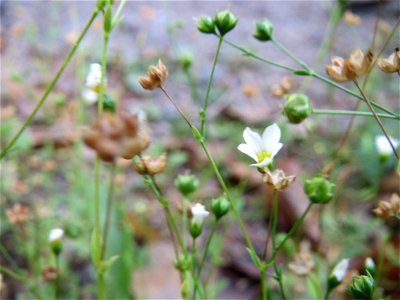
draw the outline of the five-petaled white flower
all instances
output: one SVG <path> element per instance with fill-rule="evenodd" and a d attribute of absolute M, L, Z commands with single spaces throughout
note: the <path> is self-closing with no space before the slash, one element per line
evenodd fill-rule
<path fill-rule="evenodd" d="M 257 163 L 251 165 L 251 166 L 262 167 L 269 165 L 273 160 L 274 157 L 279 151 L 282 148 L 283 144 L 279 142 L 281 135 L 280 129 L 277 124 L 274 123 L 266 128 L 263 133 L 262 137 L 257 133 L 253 131 L 248 127 L 244 130 L 243 135 L 246 144 L 241 144 L 238 146 L 238 150 L 253 158 Z"/>
<path fill-rule="evenodd" d="M 347 272 L 349 265 L 350 259 L 346 258 L 347 259 L 342 259 L 334 268 L 331 274 L 331 276 L 336 277 L 336 279 L 340 282 L 342 281 L 344 277 Z"/>
<path fill-rule="evenodd" d="M 393 152 L 393 151 L 390 144 L 388 140 L 384 135 L 380 135 L 375 137 L 375 143 L 377 150 L 379 154 L 380 155 L 385 157 L 390 156 Z M 390 140 L 396 149 L 399 145 L 400 141 L 389 136 Z"/>
<path fill-rule="evenodd" d="M 199 203 L 196 203 L 191 209 L 192 214 L 193 218 L 192 221 L 195 223 L 202 224 L 204 218 L 208 216 L 209 214 L 209 213 L 205 208 L 205 206 Z"/>
<path fill-rule="evenodd" d="M 51 230 L 49 236 L 49 242 L 52 243 L 57 241 L 60 242 L 63 237 L 64 233 L 64 231 L 62 229 L 58 228 Z"/>

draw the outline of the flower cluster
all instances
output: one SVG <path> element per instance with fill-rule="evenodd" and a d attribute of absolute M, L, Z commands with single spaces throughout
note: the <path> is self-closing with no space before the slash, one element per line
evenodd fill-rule
<path fill-rule="evenodd" d="M 395 217 L 400 218 L 400 200 L 399 195 L 395 194 L 393 194 L 390 199 L 390 202 L 384 201 L 379 201 L 378 205 L 373 211 L 377 216 L 385 220 Z"/>
<path fill-rule="evenodd" d="M 159 59 L 158 66 L 149 66 L 147 71 L 148 75 L 146 76 L 141 77 L 138 79 L 140 84 L 144 89 L 151 90 L 153 89 L 162 87 L 168 76 L 169 75 L 167 67 L 162 63 L 161 59 Z"/>
<path fill-rule="evenodd" d="M 29 217 L 29 208 L 18 203 L 19 204 L 15 204 L 12 208 L 6 210 L 6 213 L 8 221 L 12 224 L 20 225 L 26 223 Z"/>
<path fill-rule="evenodd" d="M 150 140 L 149 136 L 146 130 L 139 127 L 138 116 L 123 112 L 116 114 L 105 112 L 97 120 L 93 128 L 85 128 L 83 135 L 83 140 L 87 146 L 95 150 L 101 159 L 106 162 L 113 162 L 118 157 L 122 157 L 126 159 L 130 159 L 139 154 L 150 145 Z"/>
<path fill-rule="evenodd" d="M 230 31 L 234 29 L 238 21 L 238 20 L 229 10 L 225 10 L 216 14 L 214 18 L 207 16 L 201 17 L 197 22 L 197 27 L 200 32 L 207 34 L 216 34 L 218 29 L 219 35 L 223 36 Z"/>
<path fill-rule="evenodd" d="M 271 91 L 272 96 L 279 98 L 283 97 L 286 94 L 290 93 L 292 90 L 294 86 L 294 80 L 292 76 L 285 76 L 280 80 L 279 84 L 276 84 L 272 86 Z"/>
<path fill-rule="evenodd" d="M 356 49 L 350 56 L 350 57 L 345 59 L 341 57 L 333 57 L 331 65 L 326 66 L 326 70 L 329 77 L 333 80 L 337 82 L 343 82 L 351 80 L 355 80 L 356 78 L 365 74 L 369 71 L 373 58 L 372 52 L 369 49 L 365 55 L 360 49 Z"/>

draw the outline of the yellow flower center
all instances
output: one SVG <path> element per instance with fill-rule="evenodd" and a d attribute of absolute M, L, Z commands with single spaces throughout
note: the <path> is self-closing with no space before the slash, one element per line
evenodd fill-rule
<path fill-rule="evenodd" d="M 260 163 L 266 159 L 267 158 L 271 158 L 272 154 L 271 156 L 271 153 L 270 153 L 265 150 L 263 150 L 263 151 L 257 154 L 258 163 Z"/>

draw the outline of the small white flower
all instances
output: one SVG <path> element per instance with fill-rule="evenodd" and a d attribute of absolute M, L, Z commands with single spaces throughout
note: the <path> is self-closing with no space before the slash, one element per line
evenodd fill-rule
<path fill-rule="evenodd" d="M 272 162 L 274 157 L 279 151 L 282 148 L 283 144 L 279 142 L 281 135 L 280 129 L 277 124 L 274 123 L 266 128 L 263 133 L 262 137 L 257 133 L 253 131 L 248 127 L 244 130 L 243 135 L 246 144 L 241 144 L 238 146 L 238 150 L 253 158 L 257 163 L 251 165 L 251 166 L 262 167 L 266 166 Z"/>
<path fill-rule="evenodd" d="M 84 100 L 85 104 L 90 105 L 96 103 L 98 99 L 98 94 L 91 89 L 89 88 L 85 88 L 82 92 L 82 97 Z"/>
<path fill-rule="evenodd" d="M 49 242 L 52 243 L 56 241 L 61 241 L 62 237 L 63 239 L 64 231 L 62 229 L 58 228 L 51 230 L 49 236 Z"/>
<path fill-rule="evenodd" d="M 93 91 L 97 93 L 99 92 L 99 90 L 101 82 L 102 70 L 101 65 L 97 63 L 94 63 L 90 65 L 90 67 L 89 72 L 86 78 L 86 82 L 85 85 Z"/>
<path fill-rule="evenodd" d="M 191 210 L 193 218 L 194 219 L 192 219 L 194 223 L 202 224 L 203 221 L 205 217 L 206 217 L 210 214 L 209 213 L 205 208 L 205 206 L 199 203 L 198 203 L 194 205 Z"/>
<path fill-rule="evenodd" d="M 387 136 L 381 135 L 375 137 L 375 143 L 377 150 L 380 155 L 385 157 L 390 156 L 393 152 L 393 151 L 389 142 L 386 137 Z M 393 138 L 389 136 L 389 137 L 393 144 L 395 148 L 397 148 L 399 144 L 399 140 Z"/>
<path fill-rule="evenodd" d="M 368 269 L 375 269 L 375 264 L 373 260 L 371 259 L 373 258 L 368 257 L 367 259 L 366 257 L 365 263 L 365 267 Z"/>
<path fill-rule="evenodd" d="M 346 258 L 348 259 L 342 259 L 334 268 L 331 274 L 331 276 L 336 277 L 336 279 L 341 283 L 346 273 L 349 266 L 350 259 Z"/>

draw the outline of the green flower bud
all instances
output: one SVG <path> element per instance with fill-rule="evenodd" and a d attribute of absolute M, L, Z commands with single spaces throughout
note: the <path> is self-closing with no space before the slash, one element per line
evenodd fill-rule
<path fill-rule="evenodd" d="M 342 259 L 333 269 L 331 273 L 328 278 L 328 282 L 327 287 L 328 285 L 328 290 L 330 291 L 337 287 L 337 286 L 341 284 L 347 272 L 349 266 L 350 260 L 351 259 L 345 258 L 347 259 Z"/>
<path fill-rule="evenodd" d="M 184 300 L 189 299 L 190 295 L 190 284 L 188 279 L 186 279 L 182 282 L 181 287 L 181 295 Z"/>
<path fill-rule="evenodd" d="M 174 264 L 175 268 L 181 271 L 185 271 L 190 269 L 191 267 L 191 261 L 189 257 L 185 257 L 187 256 L 181 254 L 178 258 L 178 259 L 174 261 Z"/>
<path fill-rule="evenodd" d="M 367 272 L 373 277 L 375 276 L 376 266 L 373 260 L 371 260 L 373 259 L 369 257 L 367 258 L 366 258 L 364 266 L 365 266 L 365 268 L 366 272 Z"/>
<path fill-rule="evenodd" d="M 371 275 L 365 276 L 367 275 L 362 275 L 360 276 L 353 276 L 352 281 L 349 286 L 346 290 L 347 294 L 354 298 L 355 299 L 360 299 L 371 300 L 373 299 L 373 295 L 375 288 L 375 282 Z"/>
<path fill-rule="evenodd" d="M 214 21 L 211 17 L 207 16 L 202 16 L 197 22 L 197 27 L 200 32 L 207 34 L 214 34 L 216 33 L 215 29 L 215 25 Z"/>
<path fill-rule="evenodd" d="M 223 197 L 212 199 L 211 210 L 217 219 L 219 219 L 221 218 L 229 212 L 230 205 L 229 201 L 225 198 Z"/>
<path fill-rule="evenodd" d="M 178 176 L 175 181 L 175 184 L 178 190 L 180 191 L 182 195 L 187 196 L 192 193 L 198 188 L 199 182 L 197 178 L 193 175 L 178 175 Z"/>
<path fill-rule="evenodd" d="M 304 190 L 309 199 L 312 203 L 318 203 L 325 204 L 329 202 L 333 197 L 333 195 L 335 184 L 334 184 L 320 176 L 316 176 L 310 180 L 306 180 L 304 187 Z"/>
<path fill-rule="evenodd" d="M 202 223 L 196 222 L 191 222 L 190 229 L 190 233 L 193 239 L 195 239 L 201 235 L 202 231 Z"/>
<path fill-rule="evenodd" d="M 62 240 L 64 235 L 64 231 L 62 229 L 58 228 L 51 230 L 49 236 L 48 240 L 49 240 L 50 247 L 53 253 L 57 256 L 62 252 Z"/>
<path fill-rule="evenodd" d="M 271 22 L 267 20 L 265 20 L 261 22 L 256 22 L 256 27 L 254 33 L 253 31 L 253 36 L 260 41 L 268 41 L 272 39 L 273 30 L 273 26 Z"/>
<path fill-rule="evenodd" d="M 103 99 L 103 107 L 105 111 L 108 111 L 114 113 L 116 112 L 116 106 L 115 102 L 111 97 L 109 94 L 104 94 Z"/>
<path fill-rule="evenodd" d="M 291 94 L 286 97 L 286 102 L 283 109 L 283 113 L 288 119 L 290 123 L 297 124 L 301 123 L 305 119 L 310 115 L 312 111 L 309 98 L 305 94 Z"/>
<path fill-rule="evenodd" d="M 106 0 L 97 0 L 97 1 L 96 5 L 98 10 L 103 10 L 103 9 L 108 3 L 108 1 Z"/>
<path fill-rule="evenodd" d="M 214 19 L 215 24 L 221 36 L 223 36 L 230 31 L 235 27 L 238 21 L 238 19 L 228 10 L 226 10 L 221 12 L 217 13 Z"/>
<path fill-rule="evenodd" d="M 192 64 L 193 60 L 193 54 L 190 52 L 185 52 L 180 55 L 178 60 L 183 70 L 188 70 Z"/>

